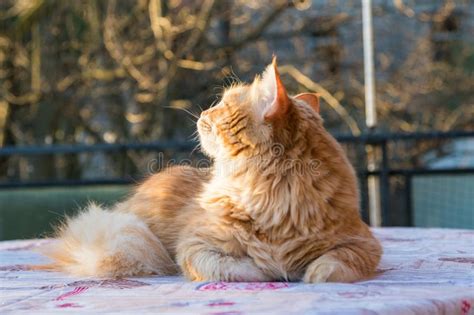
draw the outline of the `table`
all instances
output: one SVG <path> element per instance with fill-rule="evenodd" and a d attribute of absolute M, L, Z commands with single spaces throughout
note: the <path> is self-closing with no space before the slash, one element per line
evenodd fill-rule
<path fill-rule="evenodd" d="M 24 240 L 0 242 L 0 313 L 5 314 L 13 312 L 29 314 L 62 312 L 85 313 L 135 313 L 202 314 L 227 315 L 263 313 L 272 314 L 466 314 L 474 314 L 474 231 L 466 230 L 406 228 L 375 228 L 374 233 L 383 244 L 384 254 L 376 276 L 370 280 L 349 284 L 336 283 L 318 284 L 290 283 L 281 282 L 257 283 L 189 282 L 180 277 L 161 277 L 129 278 L 120 280 L 71 277 L 60 273 L 33 271 L 28 270 L 28 264 L 46 263 L 46 259 L 34 251 L 51 240 Z"/>

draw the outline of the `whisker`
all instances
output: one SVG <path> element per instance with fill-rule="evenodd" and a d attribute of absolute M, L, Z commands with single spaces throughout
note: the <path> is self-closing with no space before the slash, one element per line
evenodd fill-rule
<path fill-rule="evenodd" d="M 217 97 L 216 98 L 211 104 L 209 108 L 211 108 L 215 106 L 219 103 L 220 99 L 221 98 Z"/>
<path fill-rule="evenodd" d="M 194 126 L 197 122 L 197 119 L 189 117 L 187 117 L 188 121 L 192 122 Z"/>
<path fill-rule="evenodd" d="M 202 113 L 204 110 L 198 103 L 197 105 Z"/>
<path fill-rule="evenodd" d="M 239 85 L 242 83 L 241 81 L 234 71 L 232 67 L 230 67 L 229 72 L 224 79 L 224 89 L 227 88 L 231 88 Z"/>
<path fill-rule="evenodd" d="M 191 151 L 190 155 L 192 155 L 196 150 L 201 149 L 201 145 L 202 144 L 198 143 L 197 144 L 193 150 Z"/>
<path fill-rule="evenodd" d="M 214 93 L 216 97 L 217 98 L 218 98 L 222 96 L 223 96 L 225 90 L 226 90 L 225 86 L 217 85 L 213 88 Z"/>
<path fill-rule="evenodd" d="M 198 130 L 196 129 L 188 138 L 188 139 L 193 141 L 197 141 L 199 138 Z"/>
<path fill-rule="evenodd" d="M 179 107 L 163 106 L 166 108 L 176 109 L 181 110 L 185 112 L 193 117 L 197 119 L 199 119 L 199 116 L 196 114 L 187 109 Z"/>
<path fill-rule="evenodd" d="M 232 66 L 230 68 L 230 72 L 231 76 L 237 83 L 241 83 L 242 82 L 235 72 Z"/>

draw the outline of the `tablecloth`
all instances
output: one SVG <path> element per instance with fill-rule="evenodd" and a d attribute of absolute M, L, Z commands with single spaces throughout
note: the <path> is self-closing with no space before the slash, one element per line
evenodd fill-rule
<path fill-rule="evenodd" d="M 27 270 L 29 264 L 44 263 L 48 260 L 34 251 L 51 240 L 24 240 L 0 242 L 0 314 L 21 313 L 33 314 L 62 312 L 85 313 L 112 313 L 135 314 L 143 313 L 236 315 L 241 314 L 447 314 L 474 314 L 474 231 L 466 230 L 406 228 L 375 228 L 374 233 L 382 243 L 384 252 L 376 277 L 352 284 L 334 283 L 314 284 L 275 282 L 259 283 L 190 282 L 180 277 L 140 277 L 117 280 L 111 279 L 77 278 L 60 273 Z"/>

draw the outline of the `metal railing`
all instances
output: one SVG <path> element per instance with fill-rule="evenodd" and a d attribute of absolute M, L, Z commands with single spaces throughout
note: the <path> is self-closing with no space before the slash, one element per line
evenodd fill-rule
<path fill-rule="evenodd" d="M 359 180 L 363 183 L 370 176 L 378 176 L 380 185 L 380 195 L 382 214 L 382 225 L 392 225 L 390 218 L 391 210 L 391 187 L 390 178 L 394 176 L 402 176 L 405 180 L 405 197 L 406 225 L 412 225 L 412 203 L 411 199 L 412 189 L 412 177 L 416 175 L 474 174 L 474 166 L 438 169 L 424 168 L 391 168 L 391 157 L 388 147 L 390 143 L 409 141 L 447 140 L 449 139 L 474 138 L 474 131 L 454 131 L 450 132 L 402 133 L 383 134 L 373 133 L 359 136 L 345 135 L 335 136 L 340 143 L 352 145 L 369 145 L 379 148 L 381 152 L 381 157 L 378 169 L 369 171 L 364 167 L 358 169 Z M 190 152 L 197 144 L 193 142 L 161 141 L 157 142 L 142 143 L 78 145 L 23 146 L 0 147 L 0 157 L 21 156 L 35 156 L 63 154 L 75 154 L 101 152 L 106 153 L 125 153 L 129 151 L 144 151 L 161 152 L 166 150 L 176 152 Z M 0 181 L 0 189 L 6 189 L 28 187 L 61 186 L 92 185 L 123 184 L 135 183 L 137 178 L 129 177 L 121 178 L 103 178 L 33 181 Z M 362 197 L 362 214 L 365 220 L 368 220 L 367 207 L 367 199 Z M 367 193 L 362 191 L 363 195 Z"/>

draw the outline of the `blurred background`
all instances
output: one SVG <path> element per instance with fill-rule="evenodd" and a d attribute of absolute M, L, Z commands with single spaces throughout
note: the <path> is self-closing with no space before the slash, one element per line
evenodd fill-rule
<path fill-rule="evenodd" d="M 282 78 L 290 92 L 314 91 L 321 94 L 321 114 L 329 131 L 342 142 L 359 175 L 363 219 L 370 221 L 369 206 L 379 208 L 382 218 L 372 224 L 435 227 L 474 228 L 474 2 L 469 0 L 372 0 L 377 126 L 368 130 L 365 121 L 364 74 L 361 0 L 270 1 L 228 0 L 94 0 L 72 1 L 48 0 L 1 0 L 0 10 L 0 239 L 24 238 L 48 235 L 51 225 L 93 199 L 106 204 L 125 198 L 136 182 L 170 164 L 185 160 L 192 164 L 203 159 L 191 137 L 195 129 L 193 116 L 217 101 L 224 88 L 237 81 L 249 81 L 270 62 L 273 52 L 278 56 Z M 378 194 L 369 199 L 367 186 L 371 178 L 377 182 Z"/>

